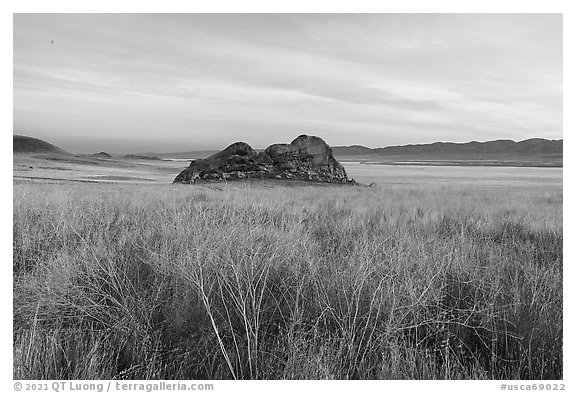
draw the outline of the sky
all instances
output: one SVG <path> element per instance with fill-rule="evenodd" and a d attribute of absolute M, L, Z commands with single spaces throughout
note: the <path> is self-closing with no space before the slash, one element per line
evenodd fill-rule
<path fill-rule="evenodd" d="M 562 138 L 562 14 L 14 14 L 13 91 L 14 134 L 38 137 L 74 153 L 106 152 L 170 152 L 217 149 L 242 140 L 259 149 L 274 143 L 288 143 L 300 134 L 319 135 L 331 146 L 358 145 L 373 147 L 442 141 L 461 142 L 501 139 Z"/>

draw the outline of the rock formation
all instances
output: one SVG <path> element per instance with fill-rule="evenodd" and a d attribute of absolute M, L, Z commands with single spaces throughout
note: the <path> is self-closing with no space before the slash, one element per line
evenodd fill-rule
<path fill-rule="evenodd" d="M 275 144 L 270 146 L 263 152 L 256 152 L 247 144 L 243 142 L 234 143 L 222 151 L 207 158 L 192 161 L 189 166 L 176 177 L 174 182 L 187 184 L 206 181 L 273 178 L 271 179 L 293 179 L 311 181 L 335 183 L 354 183 L 354 180 L 349 180 L 344 169 L 332 155 L 332 149 L 320 138 L 315 136 L 301 135 L 289 144 Z"/>

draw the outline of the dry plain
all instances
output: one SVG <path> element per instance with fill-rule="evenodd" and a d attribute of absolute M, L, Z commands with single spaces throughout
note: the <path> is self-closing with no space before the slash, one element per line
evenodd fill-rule
<path fill-rule="evenodd" d="M 339 379 L 562 379 L 563 200 L 561 168 L 386 166 L 343 161 L 349 175 L 364 184 L 375 182 L 373 187 L 263 181 L 174 185 L 170 182 L 188 162 L 114 159 L 50 160 L 15 155 L 13 207 L 14 211 L 14 379 L 212 379 L 227 378 L 300 379 L 334 378 Z"/>

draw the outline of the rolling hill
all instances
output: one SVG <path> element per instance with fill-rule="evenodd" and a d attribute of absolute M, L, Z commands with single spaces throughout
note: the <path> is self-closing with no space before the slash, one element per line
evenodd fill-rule
<path fill-rule="evenodd" d="M 563 154 L 563 140 L 550 140 L 539 138 L 534 138 L 517 142 L 510 140 L 498 140 L 483 142 L 474 141 L 465 143 L 439 142 L 428 144 L 418 144 L 398 146 L 391 146 L 379 148 L 370 148 L 356 145 L 352 146 L 343 146 L 333 147 L 333 152 L 338 155 L 342 156 L 351 155 L 398 155 L 402 156 L 411 155 L 454 155 L 511 154 L 515 155 L 532 154 Z"/>
<path fill-rule="evenodd" d="M 111 155 L 107 153 L 102 151 L 102 152 L 97 153 L 89 155 L 89 156 L 94 158 L 109 159 L 113 157 Z"/>
<path fill-rule="evenodd" d="M 67 152 L 59 147 L 45 141 L 35 138 L 26 136 L 18 135 L 13 135 L 13 154 L 28 154 L 32 153 L 39 154 L 50 154 L 71 156 L 72 154 Z"/>

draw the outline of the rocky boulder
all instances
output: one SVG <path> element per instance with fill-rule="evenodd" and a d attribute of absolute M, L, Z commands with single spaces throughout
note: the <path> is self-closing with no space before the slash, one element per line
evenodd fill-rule
<path fill-rule="evenodd" d="M 336 183 L 354 183 L 353 179 L 349 180 L 344 169 L 332 155 L 332 150 L 321 138 L 314 136 L 301 135 L 289 144 L 275 144 L 270 146 L 263 152 L 256 152 L 247 144 L 243 142 L 234 143 L 222 151 L 207 158 L 192 161 L 189 166 L 176 177 L 174 182 L 187 184 L 205 181 L 229 180 L 259 178 L 292 179 Z"/>

